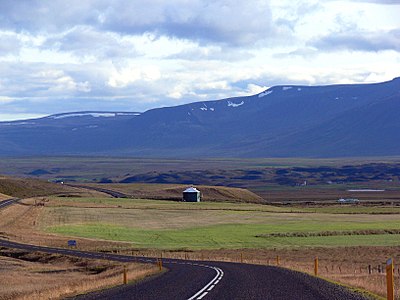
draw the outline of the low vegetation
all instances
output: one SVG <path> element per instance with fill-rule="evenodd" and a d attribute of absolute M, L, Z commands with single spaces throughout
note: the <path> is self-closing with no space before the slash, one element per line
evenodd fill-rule
<path fill-rule="evenodd" d="M 41 196 L 56 195 L 62 196 L 63 195 L 88 196 L 100 196 L 101 193 L 84 190 L 77 188 L 36 179 L 24 178 L 25 179 L 10 177 L 0 176 L 0 193 L 5 194 L 9 196 L 20 198 L 24 198 Z"/>
<path fill-rule="evenodd" d="M 400 166 L 400 159 L 395 157 L 374 158 L 324 159 L 290 159 L 284 158 L 258 159 L 237 159 L 229 158 L 207 159 L 170 159 L 94 157 L 38 157 L 21 159 L 5 158 L 0 161 L 0 169 L 3 173 L 21 176 L 28 176 L 56 181 L 102 183 L 140 183 L 187 184 L 238 187 L 245 188 L 253 192 L 265 200 L 271 202 L 287 202 L 291 201 L 308 202 L 335 201 L 341 197 L 358 198 L 363 201 L 400 202 L 399 190 Z M 360 188 L 378 189 L 385 191 L 366 193 L 348 191 Z"/>
<path fill-rule="evenodd" d="M 235 209 L 235 205 L 227 203 L 178 203 L 162 201 L 118 199 L 99 199 L 70 198 L 66 199 L 52 199 L 46 206 L 38 224 L 40 228 L 51 233 L 88 238 L 102 239 L 133 243 L 136 248 L 179 249 L 257 248 L 335 246 L 384 245 L 395 245 L 400 243 L 400 234 L 392 234 L 400 229 L 400 215 L 394 214 L 385 215 L 310 213 L 298 211 L 292 212 L 287 208 L 278 208 L 262 205 L 249 205 Z M 353 232 L 351 240 L 344 233 L 335 235 L 319 234 L 333 231 Z M 371 234 L 354 234 L 361 231 L 370 232 Z M 309 234 L 306 236 L 299 236 L 305 232 Z M 60 201 L 64 203 L 61 207 Z"/>
<path fill-rule="evenodd" d="M 372 229 L 368 230 L 358 230 L 336 231 L 330 231 L 308 232 L 297 232 L 281 233 L 277 233 L 263 234 L 256 237 L 263 237 L 267 238 L 272 237 L 304 237 L 327 236 L 344 236 L 367 235 L 375 235 L 396 234 L 396 235 L 400 234 L 400 229 L 389 229 L 377 230 Z"/>
<path fill-rule="evenodd" d="M 9 198 L 10 198 L 10 196 L 2 194 L 1 192 L 0 194 L 0 201 L 5 200 Z"/>
<path fill-rule="evenodd" d="M 131 198 L 142 199 L 180 200 L 182 199 L 182 193 L 189 185 L 177 184 L 140 184 L 88 184 L 82 185 L 87 187 L 105 189 L 115 191 L 122 193 Z M 196 187 L 201 191 L 202 199 L 204 201 L 210 201 L 219 202 L 223 201 L 249 203 L 260 203 L 264 202 L 262 198 L 252 192 L 245 189 L 220 186 L 205 186 L 201 185 Z"/>
<path fill-rule="evenodd" d="M 260 187 L 281 204 L 274 206 L 258 203 L 256 198 L 249 200 L 251 193 L 244 190 L 216 188 L 207 200 L 224 200 L 217 202 L 185 203 L 175 201 L 149 200 L 140 198 L 178 199 L 185 185 L 145 184 L 113 184 L 95 185 L 107 189 L 113 189 L 134 198 L 115 199 L 98 192 L 75 188 L 68 190 L 58 190 L 66 187 L 59 184 L 52 185 L 48 193 L 56 196 L 43 196 L 37 192 L 47 189 L 47 183 L 41 187 L 33 186 L 37 197 L 23 200 L 19 203 L 0 211 L 0 236 L 21 242 L 62 247 L 66 247 L 68 239 L 77 239 L 79 249 L 130 254 L 171 257 L 196 259 L 240 261 L 241 257 L 247 263 L 276 264 L 276 256 L 281 256 L 281 266 L 312 273 L 314 256 L 320 257 L 320 276 L 365 289 L 385 296 L 384 274 L 379 272 L 387 258 L 394 257 L 396 263 L 400 260 L 400 208 L 397 204 L 398 193 L 396 189 L 386 190 L 383 198 L 373 193 L 374 205 L 340 205 L 333 202 L 329 205 L 323 203 L 303 204 L 311 199 L 323 198 L 327 199 L 338 192 L 337 186 L 330 185 L 322 188 L 305 186 L 287 187 Z M 285 204 L 290 197 L 295 197 L 295 203 Z M 33 181 L 23 182 L 22 186 L 29 186 Z M 396 281 L 400 271 L 396 266 Z M 245 200 L 241 204 L 234 199 Z M 371 264 L 372 275 L 368 273 Z"/>
<path fill-rule="evenodd" d="M 107 261 L 97 260 L 92 260 L 55 254 L 49 254 L 37 252 L 26 252 L 4 248 L 0 248 L 0 275 L 2 283 L 7 282 L 7 284 L 0 284 L 0 300 L 13 299 L 59 299 L 98 289 L 112 286 L 122 284 L 122 279 L 123 265 Z M 138 280 L 150 275 L 158 272 L 158 268 L 154 265 L 144 264 L 134 264 L 132 263 L 127 265 L 128 280 L 133 281 Z"/>

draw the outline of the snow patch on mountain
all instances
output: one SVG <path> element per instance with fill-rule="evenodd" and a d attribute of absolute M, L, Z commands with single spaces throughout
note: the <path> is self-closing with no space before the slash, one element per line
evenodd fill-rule
<path fill-rule="evenodd" d="M 282 87 L 283 92 L 284 91 L 292 89 L 292 87 L 288 86 L 284 86 L 286 87 Z"/>
<path fill-rule="evenodd" d="M 270 90 L 268 90 L 266 91 L 261 93 L 257 96 L 260 98 L 264 97 L 272 93 L 274 91 Z"/>
<path fill-rule="evenodd" d="M 11 122 L 7 123 L 0 123 L 0 125 L 9 126 L 25 125 L 33 125 L 36 123 L 32 122 Z"/>
<path fill-rule="evenodd" d="M 83 112 L 81 113 L 70 113 L 54 115 L 48 117 L 48 118 L 53 119 L 60 119 L 76 117 L 83 117 L 90 116 L 95 118 L 102 117 L 108 117 L 127 116 L 138 116 L 142 114 L 140 113 L 128 113 L 100 112 Z"/>
<path fill-rule="evenodd" d="M 92 116 L 93 117 L 115 117 L 116 114 L 114 113 L 73 113 L 69 114 L 66 114 L 50 116 L 49 118 L 54 119 L 60 119 L 76 117 Z"/>
<path fill-rule="evenodd" d="M 127 112 L 129 113 L 121 113 L 119 112 L 115 114 L 118 116 L 139 116 L 142 114 L 140 113 L 136 113 L 138 112 L 133 113 Z"/>
<path fill-rule="evenodd" d="M 229 101 L 228 102 L 228 107 L 235 107 L 233 108 L 238 107 L 244 104 L 244 101 L 239 102 L 241 103 L 236 103 Z"/>

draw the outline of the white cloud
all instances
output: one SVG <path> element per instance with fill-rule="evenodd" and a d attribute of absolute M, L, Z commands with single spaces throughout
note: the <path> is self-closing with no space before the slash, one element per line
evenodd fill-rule
<path fill-rule="evenodd" d="M 392 30 L 388 32 L 362 32 L 358 31 L 346 32 L 335 32 L 323 37 L 319 37 L 310 41 L 310 45 L 318 49 L 331 51 L 332 50 L 341 50 L 343 49 L 374 52 L 388 50 L 392 50 L 400 52 L 400 29 Z"/>
<path fill-rule="evenodd" d="M 4 96 L 0 96 L 0 104 L 10 103 L 16 100 L 12 99 L 14 98 Z"/>
<path fill-rule="evenodd" d="M 268 89 L 268 87 L 264 86 L 260 86 L 256 84 L 248 84 L 247 87 L 247 92 L 252 95 L 255 94 L 257 94 L 262 92 Z"/>
<path fill-rule="evenodd" d="M 145 81 L 153 81 L 158 80 L 161 76 L 159 69 L 155 66 L 146 66 L 142 67 L 138 66 L 128 66 L 130 67 L 119 68 L 121 69 L 114 68 L 108 80 L 107 84 L 114 88 L 122 88 L 127 86 L 130 84 L 140 80 Z"/>
<path fill-rule="evenodd" d="M 43 70 L 33 75 L 30 77 L 44 88 L 47 88 L 47 92 L 50 94 L 62 92 L 66 94 L 77 91 L 79 92 L 83 92 L 87 93 L 91 91 L 90 85 L 88 81 L 82 82 L 77 82 L 70 76 L 65 74 L 64 71 L 60 70 L 50 69 L 46 69 L 48 70 Z"/>
<path fill-rule="evenodd" d="M 5 55 L 14 54 L 12 55 L 18 54 L 19 51 L 22 44 L 21 42 L 16 35 L 10 32 L 1 32 L 0 30 L 0 55 Z"/>
<path fill-rule="evenodd" d="M 275 84 L 327 84 L 345 82 L 365 82 L 389 80 L 399 75 L 400 63 L 399 35 L 400 25 L 398 1 L 316 0 L 254 0 L 233 2 L 226 0 L 174 0 L 166 2 L 161 0 L 107 1 L 102 0 L 62 1 L 21 0 L 17 1 L 1 1 L 0 36 L 0 110 L 3 115 L 9 113 L 39 114 L 51 112 L 106 109 L 141 111 L 158 106 L 167 106 L 196 101 L 217 99 L 258 93 Z"/>

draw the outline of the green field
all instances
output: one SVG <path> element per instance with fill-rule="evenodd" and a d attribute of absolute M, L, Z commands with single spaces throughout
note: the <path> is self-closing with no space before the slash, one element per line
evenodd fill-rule
<path fill-rule="evenodd" d="M 54 198 L 44 210 L 40 223 L 41 228 L 48 232 L 71 236 L 131 242 L 133 247 L 140 248 L 173 249 L 208 249 L 263 248 L 351 246 L 389 246 L 400 245 L 400 234 L 344 235 L 326 236 L 284 237 L 258 236 L 272 233 L 289 234 L 295 232 L 303 233 L 333 231 L 400 230 L 400 214 L 382 214 L 391 208 L 375 208 L 375 211 L 381 209 L 381 214 L 370 214 L 372 207 L 355 215 L 353 207 L 342 207 L 303 209 L 285 208 L 262 205 L 219 203 L 186 203 L 144 200 L 114 199 Z"/>

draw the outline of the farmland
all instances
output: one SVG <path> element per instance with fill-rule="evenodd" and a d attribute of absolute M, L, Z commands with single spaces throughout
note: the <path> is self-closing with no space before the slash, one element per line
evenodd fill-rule
<path fill-rule="evenodd" d="M 309 213 L 300 209 L 292 213 L 289 209 L 258 205 L 248 205 L 244 207 L 233 207 L 229 204 L 202 203 L 198 204 L 188 203 L 170 204 L 164 201 L 143 201 L 113 199 L 107 200 L 98 199 L 71 198 L 63 200 L 63 206 L 57 206 L 60 200 L 55 198 L 53 207 L 51 200 L 38 224 L 43 230 L 53 233 L 73 236 L 130 242 L 137 248 L 182 249 L 193 250 L 197 249 L 240 248 L 279 248 L 292 247 L 385 245 L 391 246 L 400 244 L 400 235 L 381 234 L 361 235 L 354 234 L 350 237 L 343 234 L 328 236 L 306 235 L 310 233 L 332 231 L 400 230 L 400 214 L 334 214 L 319 212 Z M 286 235 L 293 232 L 303 233 L 303 237 Z M 104 208 L 93 208 L 92 203 L 104 204 Z M 266 234 L 282 234 L 278 237 Z"/>
<path fill-rule="evenodd" d="M 169 160 L 108 158 L 103 161 L 99 158 L 49 158 L 47 165 L 38 157 L 18 160 L 5 159 L 0 164 L 5 172 L 11 175 L 12 164 L 15 163 L 14 176 L 23 174 L 29 178 L 0 177 L 0 193 L 25 198 L 19 203 L 0 212 L 1 236 L 21 242 L 62 247 L 72 238 L 77 240 L 79 249 L 96 251 L 155 256 L 162 254 L 166 257 L 238 261 L 241 253 L 245 262 L 260 264 L 275 264 L 276 255 L 281 256 L 281 266 L 312 273 L 312 263 L 315 256 L 319 256 L 322 276 L 384 295 L 384 276 L 377 270 L 388 257 L 394 257 L 396 263 L 400 260 L 400 208 L 399 177 L 397 173 L 398 158 L 376 160 L 256 160 Z M 182 190 L 190 184 L 190 177 L 203 193 L 204 203 L 178 203 Z M 336 202 L 339 197 L 360 198 L 360 204 L 341 205 Z M 112 198 L 100 189 L 116 191 L 126 198 Z M 367 274 L 368 265 L 372 266 L 373 274 Z M 46 181 L 64 181 L 65 185 Z M 283 177 L 290 181 L 280 181 Z"/>
<path fill-rule="evenodd" d="M 275 264 L 275 257 L 280 254 L 283 266 L 312 273 L 312 261 L 315 256 L 320 257 L 321 276 L 370 290 L 376 293 L 384 294 L 384 279 L 377 271 L 377 267 L 388 257 L 394 257 L 395 261 L 399 261 L 400 227 L 400 212 L 398 208 L 385 207 L 335 206 L 307 207 L 298 206 L 282 207 L 262 204 L 215 202 L 185 203 L 170 201 L 139 199 L 119 199 L 103 197 L 56 197 L 52 196 L 24 200 L 19 204 L 5 209 L 1 219 L 2 235 L 20 241 L 60 247 L 65 247 L 67 239 L 73 238 L 77 240 L 80 249 L 96 251 L 116 251 L 129 254 L 156 256 L 163 252 L 165 257 L 190 258 L 197 259 L 238 261 L 240 252 L 247 263 Z M 375 272 L 371 275 L 366 274 L 369 263 Z M 44 206 L 34 205 L 42 201 Z M 20 222 L 12 222 L 17 218 Z"/>

